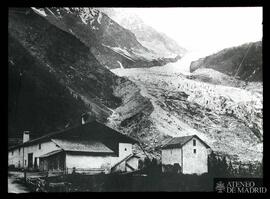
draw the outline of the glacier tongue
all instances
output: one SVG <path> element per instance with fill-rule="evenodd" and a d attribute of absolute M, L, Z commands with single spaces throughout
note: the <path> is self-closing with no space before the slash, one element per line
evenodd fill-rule
<path fill-rule="evenodd" d="M 149 136 L 156 136 L 156 134 L 164 134 L 168 136 L 181 136 L 185 135 L 196 134 L 206 141 L 214 150 L 229 157 L 233 160 L 246 162 L 251 161 L 262 161 L 262 141 L 263 137 L 262 120 L 262 95 L 257 92 L 252 92 L 246 89 L 239 88 L 221 85 L 215 85 L 186 78 L 189 71 L 179 72 L 170 69 L 177 67 L 170 64 L 162 67 L 123 69 L 113 69 L 112 72 L 120 76 L 124 76 L 133 81 L 140 89 L 140 94 L 145 97 L 149 98 L 154 108 L 148 119 L 151 123 L 151 128 L 152 132 L 149 132 Z M 161 142 L 161 140 L 155 142 Z"/>

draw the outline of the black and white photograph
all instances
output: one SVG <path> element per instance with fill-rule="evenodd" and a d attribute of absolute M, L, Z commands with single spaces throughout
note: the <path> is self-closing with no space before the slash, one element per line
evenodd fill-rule
<path fill-rule="evenodd" d="M 264 141 L 263 136 L 263 64 L 262 55 L 263 33 L 263 7 L 257 6 L 244 7 L 8 7 L 8 165 L 7 183 L 8 193 L 57 192 L 205 192 L 228 193 L 267 193 L 267 188 L 261 183 L 264 177 L 263 168 Z"/>

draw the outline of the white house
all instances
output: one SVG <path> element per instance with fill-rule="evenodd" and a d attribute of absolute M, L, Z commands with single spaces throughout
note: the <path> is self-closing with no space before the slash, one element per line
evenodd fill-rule
<path fill-rule="evenodd" d="M 122 134 L 94 120 L 90 122 L 71 128 L 49 134 L 36 139 L 30 140 L 29 132 L 24 132 L 23 143 L 9 149 L 8 158 L 8 165 L 17 168 L 36 169 L 44 171 L 69 173 L 73 172 L 74 167 L 76 172 L 82 172 L 93 173 L 117 171 L 133 171 L 138 169 L 138 157 L 132 153 L 133 144 L 138 142 L 134 139 Z M 121 163 L 122 167 L 115 167 Z"/>
<path fill-rule="evenodd" d="M 165 173 L 168 165 L 173 165 L 178 163 L 181 168 L 181 172 L 185 174 L 200 174 L 208 172 L 208 155 L 210 147 L 202 140 L 196 135 L 191 135 L 193 136 L 175 137 L 170 140 L 164 145 L 162 147 L 162 169 Z"/>

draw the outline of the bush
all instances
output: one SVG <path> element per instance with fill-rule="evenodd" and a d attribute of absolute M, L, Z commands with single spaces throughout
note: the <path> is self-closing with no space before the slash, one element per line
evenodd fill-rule
<path fill-rule="evenodd" d="M 217 156 L 213 151 L 209 156 L 208 161 L 208 168 L 209 174 L 213 177 L 261 177 L 262 175 L 262 165 L 261 163 L 253 164 L 249 163 L 249 164 L 244 165 L 240 162 L 238 166 L 239 167 L 233 167 L 231 161 L 227 162 L 226 158 L 224 155 L 222 158 Z"/>
<path fill-rule="evenodd" d="M 144 173 L 145 173 L 149 175 L 161 174 L 162 170 L 161 165 L 162 164 L 158 163 L 157 159 L 153 158 L 151 159 L 147 157 L 143 160 L 145 161 L 139 161 L 139 169 Z"/>

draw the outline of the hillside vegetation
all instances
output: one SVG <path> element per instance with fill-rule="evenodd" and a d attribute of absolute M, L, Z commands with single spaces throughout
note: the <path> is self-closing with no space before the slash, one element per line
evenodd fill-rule
<path fill-rule="evenodd" d="M 239 79 L 246 81 L 262 81 L 262 41 L 257 42 L 249 43 L 239 46 L 225 49 L 216 53 L 192 62 L 190 66 L 190 71 L 193 72 L 199 69 L 206 68 L 210 68 L 233 77 L 239 77 Z"/>

